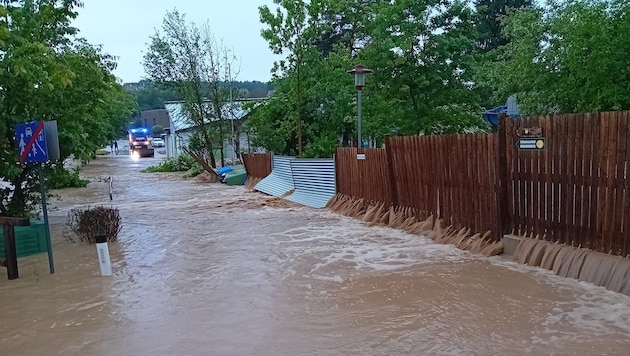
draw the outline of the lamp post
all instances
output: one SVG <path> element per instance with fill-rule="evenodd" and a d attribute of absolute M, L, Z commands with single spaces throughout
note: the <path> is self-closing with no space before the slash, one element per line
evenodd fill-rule
<path fill-rule="evenodd" d="M 365 75 L 374 72 L 363 65 L 357 65 L 352 69 L 347 72 L 355 75 L 355 86 L 358 92 L 358 140 L 357 147 L 363 147 L 362 136 L 361 122 L 362 118 L 362 90 L 365 85 Z"/>

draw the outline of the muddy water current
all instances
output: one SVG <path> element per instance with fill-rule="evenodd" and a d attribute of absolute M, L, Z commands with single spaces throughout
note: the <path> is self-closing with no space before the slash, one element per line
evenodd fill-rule
<path fill-rule="evenodd" d="M 20 278 L 9 282 L 0 268 L 0 353 L 23 355 L 531 355 L 630 355 L 630 298 L 590 284 L 555 276 L 552 272 L 523 266 L 501 257 L 484 258 L 389 228 L 371 227 L 328 211 L 308 208 L 237 187 L 186 179 L 179 173 L 139 173 L 142 168 L 158 163 L 159 157 L 135 160 L 123 155 L 100 158 L 88 164 L 82 173 L 93 181 L 87 188 L 56 191 L 49 208 L 56 274 L 49 274 L 46 253 L 19 259 Z M 114 276 L 101 278 L 94 246 L 81 243 L 64 224 L 69 210 L 102 204 L 118 208 L 124 224 L 118 242 L 109 244 Z M 114 199 L 110 203 L 106 178 L 113 175 Z"/>

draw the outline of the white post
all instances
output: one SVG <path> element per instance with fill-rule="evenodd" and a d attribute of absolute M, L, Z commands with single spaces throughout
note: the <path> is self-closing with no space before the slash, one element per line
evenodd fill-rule
<path fill-rule="evenodd" d="M 101 276 L 111 276 L 112 274 L 111 263 L 108 248 L 107 241 L 107 237 L 104 235 L 96 235 L 95 238 L 98 257 L 100 268 Z"/>
<path fill-rule="evenodd" d="M 110 200 L 113 200 L 113 178 L 110 174 L 109 179 L 109 194 Z"/>

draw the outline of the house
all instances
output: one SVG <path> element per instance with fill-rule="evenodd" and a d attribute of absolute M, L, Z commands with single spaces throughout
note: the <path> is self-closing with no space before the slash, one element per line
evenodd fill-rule
<path fill-rule="evenodd" d="M 146 110 L 141 112 L 141 120 L 143 127 L 151 128 L 158 125 L 165 129 L 168 129 L 170 124 L 169 114 L 166 109 L 156 109 L 152 110 Z"/>
<path fill-rule="evenodd" d="M 169 119 L 169 125 L 165 127 L 168 133 L 165 138 L 167 157 L 176 157 L 182 153 L 182 147 L 186 147 L 195 128 L 196 124 L 189 116 L 184 107 L 184 103 L 180 101 L 164 103 Z M 264 99 L 238 99 L 225 104 L 222 110 L 222 116 L 231 123 L 232 136 L 238 137 L 238 141 L 233 142 L 228 138 L 224 144 L 224 155 L 228 160 L 228 162 L 234 162 L 240 158 L 240 153 L 245 152 L 258 151 L 250 146 L 250 141 L 246 132 L 237 132 L 243 121 L 246 120 L 250 112 L 250 109 L 243 109 L 243 105 L 248 102 L 256 102 Z M 208 109 L 209 102 L 205 101 L 206 109 Z M 214 117 L 210 120 L 215 121 Z"/>

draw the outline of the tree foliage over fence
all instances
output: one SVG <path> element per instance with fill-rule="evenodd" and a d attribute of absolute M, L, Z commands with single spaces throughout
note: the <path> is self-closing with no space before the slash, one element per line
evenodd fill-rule
<path fill-rule="evenodd" d="M 497 49 L 499 59 L 490 66 L 496 96 L 501 97 L 511 93 L 518 93 L 521 104 L 527 114 L 594 112 L 630 109 L 630 97 L 627 90 L 630 85 L 630 43 L 628 35 L 630 31 L 630 3 L 623 0 L 571 0 L 567 1 L 550 1 L 548 6 L 520 12 L 506 18 L 505 33 L 511 40 L 506 46 Z"/>
<path fill-rule="evenodd" d="M 345 72 L 357 64 L 363 64 L 375 71 L 368 77 L 363 95 L 363 136 L 380 146 L 387 135 L 443 134 L 483 131 L 488 128 L 481 120 L 483 110 L 504 104 L 508 96 L 516 94 L 525 114 L 537 114 L 630 109 L 627 89 L 630 83 L 627 34 L 630 30 L 630 3 L 622 0 L 582 0 L 550 1 L 543 5 L 534 5 L 528 0 L 469 1 L 449 0 L 405 0 L 389 1 L 367 0 L 275 0 L 276 7 L 260 6 L 263 35 L 273 50 L 281 49 L 285 57 L 272 68 L 275 96 L 252 115 L 248 128 L 255 134 L 256 144 L 283 154 L 298 154 L 299 130 L 303 139 L 304 155 L 308 157 L 330 156 L 335 146 L 356 145 L 357 107 L 353 78 Z"/>
<path fill-rule="evenodd" d="M 470 86 L 475 45 L 474 13 L 464 2 L 433 0 L 384 2 L 380 1 L 332 0 L 311 1 L 293 0 L 278 0 L 276 12 L 266 6 L 260 7 L 261 21 L 265 27 L 262 34 L 273 50 L 283 49 L 287 59 L 278 62 L 273 71 L 276 87 L 276 96 L 266 104 L 267 108 L 254 114 L 250 123 L 260 146 L 278 141 L 266 132 L 272 127 L 282 132 L 286 143 L 280 153 L 297 154 L 295 137 L 299 139 L 298 124 L 301 123 L 305 157 L 331 156 L 335 146 L 351 144 L 356 136 L 357 116 L 356 93 L 352 76 L 346 72 L 360 62 L 375 71 L 367 78 L 363 104 L 364 136 L 381 145 L 386 134 L 406 135 L 461 132 L 467 130 L 482 130 L 484 126 L 479 117 L 474 92 Z"/>

